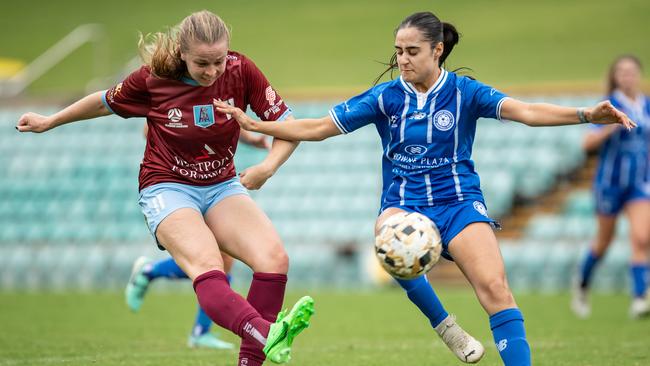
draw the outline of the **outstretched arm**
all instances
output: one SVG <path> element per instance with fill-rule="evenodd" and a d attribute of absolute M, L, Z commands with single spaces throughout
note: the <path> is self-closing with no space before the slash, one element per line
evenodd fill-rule
<path fill-rule="evenodd" d="M 100 91 L 89 95 L 83 98 L 62 110 L 50 116 L 45 116 L 35 113 L 29 112 L 21 116 L 16 127 L 19 132 L 33 132 L 38 133 L 46 131 L 64 124 L 76 121 L 89 119 L 112 114 L 102 102 L 102 96 L 104 92 Z"/>
<path fill-rule="evenodd" d="M 250 190 L 255 190 L 261 188 L 270 177 L 274 175 L 279 168 L 290 156 L 297 147 L 299 142 L 293 141 L 288 141 L 275 138 L 269 152 L 263 161 L 258 164 L 246 169 L 240 173 L 240 179 L 243 186 Z M 286 121 L 278 122 L 279 125 L 294 120 L 292 116 L 289 116 Z M 241 132 L 250 136 L 250 132 L 243 130 Z M 267 143 L 269 142 L 265 139 Z"/>
<path fill-rule="evenodd" d="M 309 119 L 289 120 L 281 122 L 277 122 L 255 121 L 244 113 L 241 109 L 229 105 L 223 102 L 215 101 L 215 106 L 219 112 L 229 114 L 233 116 L 244 130 L 266 134 L 283 140 L 294 141 L 320 141 L 333 136 L 341 134 L 341 132 L 335 125 L 330 116 L 316 119 Z"/>
<path fill-rule="evenodd" d="M 526 103 L 511 98 L 509 98 L 503 102 L 501 109 L 501 118 L 523 123 L 530 126 L 555 126 L 577 124 L 587 122 L 597 124 L 619 124 L 628 129 L 636 127 L 636 123 L 629 119 L 627 115 L 617 109 L 608 101 L 603 101 L 592 107 L 586 108 L 573 108 L 544 103 Z M 580 114 L 581 110 L 585 119 L 581 120 Z"/>

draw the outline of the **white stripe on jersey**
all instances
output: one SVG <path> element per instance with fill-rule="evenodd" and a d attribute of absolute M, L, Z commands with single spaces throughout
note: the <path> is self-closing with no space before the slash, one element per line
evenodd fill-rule
<path fill-rule="evenodd" d="M 400 185 L 399 196 L 400 194 L 400 205 L 403 206 L 405 205 L 405 188 L 406 182 L 407 182 L 405 177 L 401 177 L 402 181 L 402 182 Z"/>
<path fill-rule="evenodd" d="M 411 88 L 410 83 L 405 82 L 402 76 L 401 75 L 399 79 L 403 87 L 408 91 L 412 93 L 416 93 L 415 92 L 413 88 Z"/>
<path fill-rule="evenodd" d="M 404 107 L 401 118 L 400 135 L 400 143 L 404 143 L 404 136 L 406 121 L 407 114 L 409 109 L 410 99 L 409 93 L 405 93 Z"/>
<path fill-rule="evenodd" d="M 430 144 L 432 143 L 433 123 L 433 118 L 435 107 L 437 95 L 435 95 L 432 99 L 430 106 L 430 109 L 428 117 L 427 136 L 427 143 Z"/>
<path fill-rule="evenodd" d="M 333 109 L 329 111 L 329 114 L 336 126 L 343 134 L 347 134 L 348 133 L 343 126 L 336 115 L 336 114 Z"/>
<path fill-rule="evenodd" d="M 432 93 L 437 93 L 442 87 L 445 83 L 448 75 L 448 72 L 444 69 L 441 68 L 441 72 L 442 70 L 441 76 L 434 86 L 434 88 L 432 91 Z"/>
<path fill-rule="evenodd" d="M 391 118 L 386 114 L 383 102 L 383 94 L 380 94 L 378 98 L 378 105 L 382 113 L 387 119 L 388 125 L 390 130 Z M 389 151 L 392 139 L 392 134 L 388 133 L 390 137 L 387 143 L 388 144 L 384 147 L 385 155 L 390 161 L 389 152 Z M 392 182 L 387 192 L 391 190 L 389 189 L 391 188 L 393 184 Z M 384 204 L 385 202 L 385 197 L 384 199 Z"/>
<path fill-rule="evenodd" d="M 496 115 L 498 120 L 501 121 L 502 119 L 501 115 L 501 111 L 502 105 L 504 101 L 510 98 L 511 97 L 504 97 L 498 102 L 497 106 Z"/>
<path fill-rule="evenodd" d="M 426 187 L 426 191 L 428 202 L 428 203 L 431 207 L 433 204 L 432 190 L 431 186 L 430 177 L 429 173 L 424 175 L 425 179 Z"/>
<path fill-rule="evenodd" d="M 456 164 L 458 161 L 457 151 L 458 147 L 458 125 L 460 120 L 461 106 L 461 94 L 459 89 L 457 87 L 457 101 L 456 122 L 454 128 L 454 143 L 453 162 L 451 165 L 452 172 L 455 184 L 455 188 L 457 196 L 459 201 L 463 201 L 464 199 L 462 192 L 458 175 L 456 168 Z"/>
<path fill-rule="evenodd" d="M 388 118 L 390 117 L 386 114 L 383 103 L 383 94 L 380 94 L 378 97 L 378 106 L 383 115 Z M 389 125 L 390 123 L 390 119 L 388 119 Z"/>
<path fill-rule="evenodd" d="M 464 199 L 463 195 L 461 190 L 460 183 L 456 168 L 456 163 L 452 163 L 451 165 L 453 177 L 454 178 L 456 193 L 459 201 L 463 201 Z"/>

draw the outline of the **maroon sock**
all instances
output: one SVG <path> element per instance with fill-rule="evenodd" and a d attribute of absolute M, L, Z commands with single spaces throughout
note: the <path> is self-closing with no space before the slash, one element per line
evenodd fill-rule
<path fill-rule="evenodd" d="M 270 322 L 275 322 L 278 313 L 282 307 L 287 279 L 286 274 L 266 273 L 258 273 L 253 273 L 253 278 L 247 298 L 248 302 L 259 312 L 264 319 Z M 265 355 L 262 350 L 255 342 L 243 338 L 241 344 L 239 358 L 239 366 L 261 366 L 265 359 Z"/>
<path fill-rule="evenodd" d="M 217 270 L 213 270 L 200 275 L 194 280 L 193 284 L 199 304 L 208 316 L 217 324 L 222 327 L 230 330 L 241 337 L 243 341 L 248 341 L 260 349 L 262 349 L 271 324 L 269 321 L 263 319 L 261 315 L 242 297 L 231 289 L 228 283 L 227 278 L 224 272 Z"/>

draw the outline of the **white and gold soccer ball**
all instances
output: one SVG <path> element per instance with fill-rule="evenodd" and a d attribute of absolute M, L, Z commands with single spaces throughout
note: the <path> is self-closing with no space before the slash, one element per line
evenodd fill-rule
<path fill-rule="evenodd" d="M 411 279 L 426 273 L 438 262 L 442 249 L 442 243 L 438 229 L 430 219 L 419 213 L 400 212 L 391 216 L 383 222 L 375 241 L 375 253 L 382 267 L 393 276 L 400 279 Z"/>

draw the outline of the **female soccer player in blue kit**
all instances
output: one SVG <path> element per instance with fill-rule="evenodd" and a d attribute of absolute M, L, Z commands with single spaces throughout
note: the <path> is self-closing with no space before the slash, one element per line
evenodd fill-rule
<path fill-rule="evenodd" d="M 142 50 L 146 64 L 109 90 L 89 95 L 49 117 L 26 112 L 15 127 L 21 132 L 43 132 L 63 124 L 113 114 L 125 117 L 146 117 L 149 130 L 139 178 L 140 204 L 151 232 L 161 248 L 166 249 L 192 281 L 199 305 L 214 322 L 242 338 L 239 359 L 239 366 L 261 366 L 266 357 L 277 364 L 289 362 L 293 340 L 308 326 L 313 310 L 313 299 L 307 296 L 300 299 L 289 312 L 281 312 L 287 279 L 288 259 L 280 239 L 267 216 L 255 205 L 236 176 L 233 160 L 241 127 L 229 117 L 215 112 L 213 102 L 221 99 L 241 108 L 249 106 L 258 116 L 273 120 L 289 119 L 291 111 L 252 61 L 242 54 L 229 50 L 230 34 L 227 26 L 219 17 L 208 11 L 200 11 L 190 15 L 168 33 L 158 34 L 153 44 L 143 45 Z M 230 288 L 224 269 L 222 251 L 246 263 L 255 272 L 246 300 Z M 295 148 L 295 143 L 277 140 L 258 172 L 263 182 L 285 161 Z"/>
<path fill-rule="evenodd" d="M 608 76 L 608 101 L 631 117 L 640 127 L 631 132 L 616 126 L 595 126 L 585 137 L 584 146 L 586 150 L 599 150 L 599 164 L 594 181 L 594 194 L 598 227 L 596 237 L 582 263 L 572 300 L 571 307 L 577 316 L 584 318 L 590 315 L 591 309 L 588 299 L 588 291 L 594 267 L 605 254 L 614 236 L 618 217 L 621 212 L 625 213 L 630 224 L 630 243 L 631 247 L 630 270 L 632 281 L 632 300 L 629 313 L 632 318 L 638 318 L 650 314 L 650 300 L 647 292 L 648 282 L 648 253 L 650 243 L 650 99 L 641 92 L 642 64 L 635 56 L 627 55 L 617 58 L 610 68 Z"/>
<path fill-rule="evenodd" d="M 403 211 L 414 211 L 422 213 L 434 221 L 441 233 L 445 256 L 454 260 L 474 288 L 479 301 L 489 316 L 495 342 L 505 365 L 530 365 L 530 350 L 525 334 L 522 315 L 517 307 L 506 280 L 503 262 L 492 227 L 496 223 L 488 217 L 474 164 L 470 158 L 477 118 L 484 117 L 517 121 L 533 126 L 552 126 L 582 123 L 619 123 L 630 129 L 634 124 L 607 101 L 594 107 L 578 109 L 545 104 L 531 104 L 520 102 L 474 80 L 445 70 L 441 66 L 458 41 L 458 33 L 452 25 L 442 22 L 431 12 L 420 12 L 407 17 L 396 29 L 394 60 L 391 65 L 398 68 L 401 74 L 399 79 L 377 85 L 364 93 L 334 107 L 326 117 L 290 121 L 280 124 L 255 121 L 236 108 L 223 103 L 216 102 L 218 112 L 232 114 L 245 129 L 289 140 L 321 140 L 336 135 L 349 133 L 368 124 L 374 124 L 380 136 L 383 148 L 383 189 L 380 214 L 376 223 L 377 229 L 387 217 Z M 417 279 L 399 282 L 409 297 L 427 317 L 444 342 L 462 362 L 476 363 L 484 354 L 483 346 L 463 330 L 445 310 L 423 275 Z"/>

